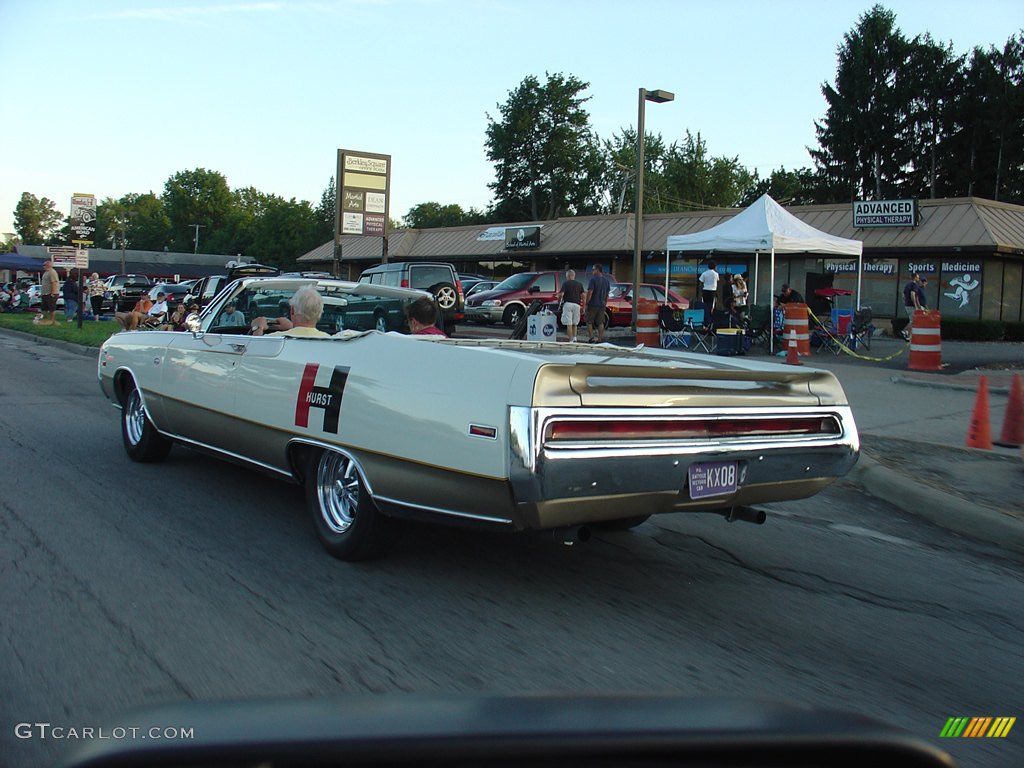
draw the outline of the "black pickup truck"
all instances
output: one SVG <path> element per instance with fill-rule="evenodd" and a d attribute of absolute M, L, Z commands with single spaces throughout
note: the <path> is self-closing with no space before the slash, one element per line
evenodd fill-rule
<path fill-rule="evenodd" d="M 131 310 L 142 295 L 150 290 L 153 284 L 147 276 L 138 274 L 118 274 L 107 278 L 106 283 L 107 287 L 104 296 L 103 307 L 105 311 L 123 312 Z"/>

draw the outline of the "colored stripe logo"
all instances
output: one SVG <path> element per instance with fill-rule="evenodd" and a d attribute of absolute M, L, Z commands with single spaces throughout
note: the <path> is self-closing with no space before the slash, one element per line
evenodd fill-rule
<path fill-rule="evenodd" d="M 1007 736 L 1016 721 L 1016 717 L 950 717 L 940 733 L 940 738 L 1002 738 Z"/>

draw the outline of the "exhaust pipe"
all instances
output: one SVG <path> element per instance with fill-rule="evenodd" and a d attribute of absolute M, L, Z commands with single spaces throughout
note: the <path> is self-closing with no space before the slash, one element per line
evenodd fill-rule
<path fill-rule="evenodd" d="M 764 524 L 766 520 L 766 511 L 746 506 L 734 506 L 723 512 L 725 517 L 728 522 L 742 521 L 758 525 Z"/>
<path fill-rule="evenodd" d="M 590 540 L 591 536 L 590 528 L 586 526 L 567 526 L 553 529 L 552 530 L 552 538 L 566 546 L 572 546 L 576 543 L 585 543 Z"/>

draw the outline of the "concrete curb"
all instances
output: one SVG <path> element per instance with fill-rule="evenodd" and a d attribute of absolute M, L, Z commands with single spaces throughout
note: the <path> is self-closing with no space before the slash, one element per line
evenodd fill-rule
<path fill-rule="evenodd" d="M 6 333 L 27 340 L 31 340 L 44 345 L 57 347 L 73 353 L 85 356 L 98 356 L 99 351 L 99 347 L 91 347 L 63 340 L 46 337 L 9 328 L 0 328 L 0 333 Z"/>
<path fill-rule="evenodd" d="M 895 383 L 927 388 L 941 389 L 970 392 L 977 392 L 979 384 L 976 378 L 973 383 L 954 381 L 929 381 L 918 379 L 903 375 L 893 375 L 890 380 Z M 1009 385 L 1005 386 L 993 385 L 990 378 L 988 389 L 989 394 L 1001 394 L 1008 395 L 1010 390 Z"/>
<path fill-rule="evenodd" d="M 871 495 L 892 504 L 906 513 L 925 519 L 938 526 L 976 540 L 993 544 L 1024 555 L 1024 523 L 992 508 L 952 496 L 918 484 L 889 469 L 862 452 L 859 461 L 849 477 Z"/>

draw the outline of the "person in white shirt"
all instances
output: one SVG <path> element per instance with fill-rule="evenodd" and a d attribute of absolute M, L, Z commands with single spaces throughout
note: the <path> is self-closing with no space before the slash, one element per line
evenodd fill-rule
<path fill-rule="evenodd" d="M 157 300 L 147 312 L 148 316 L 161 321 L 165 319 L 168 312 L 168 307 L 165 294 L 162 292 L 157 293 Z"/>
<path fill-rule="evenodd" d="M 702 288 L 702 296 L 705 307 L 706 317 L 710 318 L 715 309 L 719 279 L 719 275 L 716 269 L 716 263 L 713 259 L 708 262 L 708 268 L 701 274 L 699 278 Z"/>

